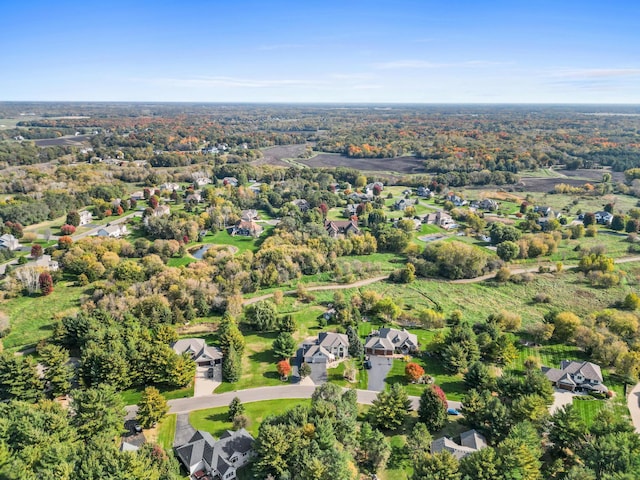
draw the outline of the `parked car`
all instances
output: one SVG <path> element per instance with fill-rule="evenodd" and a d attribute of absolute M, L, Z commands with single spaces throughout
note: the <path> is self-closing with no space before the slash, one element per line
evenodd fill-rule
<path fill-rule="evenodd" d="M 447 410 L 447 414 L 449 415 L 453 415 L 455 416 L 460 415 L 460 413 L 457 409 L 453 408 L 448 408 Z"/>
<path fill-rule="evenodd" d="M 214 376 L 214 369 L 213 367 L 209 367 L 207 371 L 207 378 L 213 378 Z"/>
<path fill-rule="evenodd" d="M 370 360 L 366 360 L 363 364 L 364 368 L 367 369 L 371 369 L 372 367 L 371 361 Z"/>

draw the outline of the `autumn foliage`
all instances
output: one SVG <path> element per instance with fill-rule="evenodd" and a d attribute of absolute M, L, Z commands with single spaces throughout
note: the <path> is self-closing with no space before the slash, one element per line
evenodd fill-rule
<path fill-rule="evenodd" d="M 43 251 L 42 246 L 38 244 L 34 244 L 31 249 L 31 256 L 34 258 L 38 258 L 42 257 L 43 253 Z"/>
<path fill-rule="evenodd" d="M 448 408 L 448 403 L 445 392 L 437 385 L 432 385 L 431 387 L 438 397 L 439 397 L 443 404 L 445 408 Z"/>
<path fill-rule="evenodd" d="M 282 360 L 277 363 L 277 370 L 281 377 L 288 377 L 291 371 L 291 367 L 288 361 L 286 360 Z"/>
<path fill-rule="evenodd" d="M 40 289 L 43 295 L 50 295 L 53 291 L 53 280 L 51 276 L 48 272 L 42 272 L 39 276 L 39 283 Z"/>
<path fill-rule="evenodd" d="M 68 249 L 73 242 L 73 239 L 69 236 L 63 236 L 58 239 L 58 244 L 59 248 L 64 249 Z"/>
<path fill-rule="evenodd" d="M 410 382 L 416 382 L 424 375 L 425 371 L 421 366 L 413 362 L 411 362 L 406 364 L 405 370 L 405 374 L 407 378 Z"/>
<path fill-rule="evenodd" d="M 65 224 L 60 227 L 61 233 L 64 235 L 71 235 L 76 232 L 76 227 L 70 224 Z"/>

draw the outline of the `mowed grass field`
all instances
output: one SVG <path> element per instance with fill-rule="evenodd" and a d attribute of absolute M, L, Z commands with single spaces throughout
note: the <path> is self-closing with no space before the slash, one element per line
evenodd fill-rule
<path fill-rule="evenodd" d="M 246 403 L 243 404 L 245 409 L 244 414 L 249 418 L 249 425 L 247 429 L 255 438 L 258 434 L 258 429 L 264 418 L 271 414 L 281 414 L 289 410 L 298 405 L 310 406 L 312 400 L 308 399 L 278 399 L 265 401 Z M 233 428 L 232 422 L 228 421 L 228 407 L 225 406 L 191 412 L 189 416 L 191 425 L 197 430 L 203 430 L 209 432 L 215 437 L 222 435 L 225 431 Z"/>
<path fill-rule="evenodd" d="M 49 296 L 22 296 L 2 301 L 0 305 L 0 309 L 8 314 L 11 324 L 11 331 L 3 340 L 3 345 L 7 350 L 12 351 L 35 345 L 39 341 L 48 337 L 53 333 L 54 315 L 72 311 L 80 306 L 80 298 L 86 290 L 75 286 L 73 282 L 64 280 L 54 284 L 54 290 Z"/>

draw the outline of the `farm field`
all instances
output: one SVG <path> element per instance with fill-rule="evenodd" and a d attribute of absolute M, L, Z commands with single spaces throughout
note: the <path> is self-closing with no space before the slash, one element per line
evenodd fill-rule
<path fill-rule="evenodd" d="M 307 166 L 316 168 L 321 167 L 327 167 L 331 168 L 340 167 L 354 168 L 363 171 L 374 171 L 378 172 L 407 174 L 424 173 L 424 161 L 416 158 L 407 156 L 394 158 L 351 158 L 343 155 L 327 153 L 320 153 L 315 156 L 308 159 L 297 159 L 296 162 Z"/>

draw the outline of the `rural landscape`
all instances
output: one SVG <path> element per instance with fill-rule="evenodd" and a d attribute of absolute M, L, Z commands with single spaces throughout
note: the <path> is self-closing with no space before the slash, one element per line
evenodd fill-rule
<path fill-rule="evenodd" d="M 3 400 L 3 476 L 74 478 L 90 464 L 110 462 L 120 479 L 142 468 L 159 478 L 425 479 L 434 478 L 632 478 L 638 470 L 639 380 L 640 176 L 640 111 L 625 107 L 441 107 L 401 106 L 385 109 L 288 106 L 4 103 L 0 107 L 2 248 L 0 394 Z M 25 437 L 26 417 L 40 433 Z M 35 447 L 47 453 L 35 461 L 28 452 Z"/>

